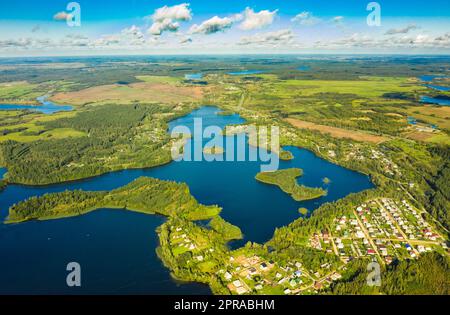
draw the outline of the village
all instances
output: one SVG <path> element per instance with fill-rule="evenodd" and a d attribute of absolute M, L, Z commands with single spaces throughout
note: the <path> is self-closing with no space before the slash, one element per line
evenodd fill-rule
<path fill-rule="evenodd" d="M 204 235 L 204 227 L 189 228 L 172 225 L 170 236 L 171 251 L 175 257 L 188 252 L 190 258 L 185 261 L 186 267 L 197 272 L 215 275 L 231 294 L 279 294 L 283 295 L 316 294 L 341 278 L 348 262 L 354 259 L 365 259 L 369 262 L 375 260 L 384 265 L 391 264 L 394 260 L 415 259 L 425 252 L 436 251 L 448 254 L 448 249 L 443 237 L 437 233 L 433 227 L 423 219 L 422 213 L 405 200 L 396 200 L 385 198 L 378 198 L 366 202 L 353 209 L 352 214 L 335 218 L 330 229 L 316 232 L 308 240 L 308 247 L 339 257 L 339 264 L 324 263 L 316 270 L 309 270 L 300 261 L 279 259 L 268 256 L 244 247 L 230 252 L 224 244 Z"/>
<path fill-rule="evenodd" d="M 335 253 L 345 263 L 354 258 L 369 257 L 374 257 L 384 264 L 390 264 L 395 259 L 403 259 L 416 258 L 422 253 L 434 250 L 444 253 L 448 251 L 444 238 L 435 231 L 423 218 L 421 213 L 405 200 L 397 201 L 384 198 L 369 201 L 357 207 L 351 216 L 344 216 L 335 219 L 332 231 L 323 231 L 314 234 L 310 241 L 311 247 Z"/>

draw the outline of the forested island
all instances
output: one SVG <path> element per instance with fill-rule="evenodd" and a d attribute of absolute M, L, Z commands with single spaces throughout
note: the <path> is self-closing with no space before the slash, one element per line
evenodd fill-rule
<path fill-rule="evenodd" d="M 221 209 L 216 206 L 205 206 L 200 204 L 191 196 L 187 185 L 146 177 L 142 177 L 121 188 L 107 192 L 103 191 L 93 192 L 78 190 L 44 195 L 40 197 L 33 197 L 17 204 L 10 208 L 9 213 L 5 223 L 14 223 L 36 219 L 40 220 L 53 219 L 80 215 L 101 208 L 111 208 L 124 209 L 151 214 L 160 214 L 166 216 L 175 216 L 191 220 L 204 220 L 218 215 Z M 225 225 L 221 230 L 227 230 Z M 222 221 L 217 221 L 217 226 Z"/>
<path fill-rule="evenodd" d="M 303 175 L 303 171 L 298 168 L 290 168 L 281 170 L 266 172 L 261 172 L 257 174 L 255 178 L 259 181 L 268 184 L 276 185 L 286 193 L 290 194 L 294 200 L 298 201 L 302 201 L 314 199 L 319 198 L 322 196 L 326 195 L 326 191 L 321 188 L 314 188 L 301 185 L 297 184 L 297 178 Z"/>

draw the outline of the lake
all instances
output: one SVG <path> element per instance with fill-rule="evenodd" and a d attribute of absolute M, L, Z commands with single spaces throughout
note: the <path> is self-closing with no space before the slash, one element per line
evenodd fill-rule
<path fill-rule="evenodd" d="M 421 96 L 420 101 L 421 103 L 425 103 L 438 105 L 443 106 L 450 106 L 450 99 L 442 99 L 433 97 L 425 96 Z"/>
<path fill-rule="evenodd" d="M 435 85 L 428 84 L 424 86 L 440 91 L 450 91 L 450 87 L 447 87 Z"/>
<path fill-rule="evenodd" d="M 0 179 L 2 179 L 6 173 L 7 171 L 7 169 L 5 168 L 1 168 L 0 166 Z"/>
<path fill-rule="evenodd" d="M 419 79 L 424 82 L 430 82 L 437 78 L 446 78 L 446 76 L 442 75 L 421 75 L 423 76 L 419 76 Z"/>
<path fill-rule="evenodd" d="M 46 114 L 52 114 L 56 112 L 65 111 L 70 111 L 74 108 L 72 106 L 64 105 L 57 105 L 49 101 L 44 97 L 39 97 L 38 96 L 37 101 L 41 103 L 41 105 L 31 105 L 9 104 L 0 104 L 0 110 L 27 110 L 39 112 Z"/>
<path fill-rule="evenodd" d="M 193 74 L 185 74 L 185 79 L 188 80 L 199 80 L 203 78 L 203 74 L 201 73 L 197 73 Z"/>
<path fill-rule="evenodd" d="M 206 294 L 210 292 L 207 286 L 193 283 L 183 284 L 175 282 L 156 256 L 155 251 L 158 241 L 155 228 L 164 222 L 164 218 L 121 210 L 103 209 L 78 217 L 48 221 L 35 221 L 18 224 L 0 226 L 0 293 L 83 293 L 188 294 Z M 124 170 L 80 181 L 41 187 L 10 185 L 0 194 L 0 219 L 4 219 L 10 206 L 27 198 L 53 192 L 78 189 L 89 190 L 111 190 L 122 186 L 141 176 L 147 176 L 187 183 L 193 196 L 202 204 L 217 204 L 223 208 L 222 217 L 241 228 L 245 236 L 244 240 L 232 243 L 233 248 L 240 246 L 249 240 L 262 243 L 270 239 L 276 227 L 288 224 L 300 216 L 297 208 L 304 207 L 312 211 L 324 203 L 339 199 L 349 194 L 374 187 L 367 176 L 344 168 L 317 157 L 310 151 L 294 147 L 284 147 L 293 153 L 295 159 L 288 161 L 280 161 L 280 168 L 301 167 L 305 174 L 299 179 L 299 183 L 328 189 L 327 196 L 304 202 L 296 202 L 276 186 L 263 184 L 253 179 L 260 170 L 261 161 L 230 162 L 182 161 L 148 169 Z M 217 107 L 206 106 L 171 122 L 168 130 L 183 124 L 192 130 L 194 118 L 202 118 L 204 127 L 212 125 L 223 127 L 229 124 L 240 124 L 245 121 L 238 115 L 217 115 Z M 82 287 L 76 289 L 65 287 L 66 264 L 72 261 L 80 262 L 82 270 Z M 321 180 L 327 176 L 332 182 L 326 186 Z M 246 145 L 246 153 L 257 149 Z M 193 146 L 190 140 L 185 146 Z M 225 154 L 230 147 L 225 146 Z"/>
<path fill-rule="evenodd" d="M 244 71 L 230 72 L 227 74 L 235 76 L 244 75 L 246 75 L 261 74 L 265 72 L 261 70 L 242 70 Z"/>

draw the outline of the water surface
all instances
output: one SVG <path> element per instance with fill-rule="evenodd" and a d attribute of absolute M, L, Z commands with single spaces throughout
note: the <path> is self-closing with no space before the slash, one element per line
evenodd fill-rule
<path fill-rule="evenodd" d="M 242 70 L 244 71 L 231 72 L 227 73 L 230 75 L 237 76 L 242 75 L 246 75 L 261 74 L 265 72 L 266 71 L 258 70 Z"/>
<path fill-rule="evenodd" d="M 40 105 L 31 105 L 9 104 L 0 104 L 0 110 L 27 110 L 39 112 L 46 114 L 52 114 L 56 112 L 65 111 L 70 111 L 74 108 L 72 106 L 64 105 L 57 105 L 49 101 L 44 97 L 38 97 L 37 100 L 42 104 Z"/>
<path fill-rule="evenodd" d="M 420 102 L 423 103 L 433 104 L 443 106 L 450 106 L 450 99 L 443 99 L 432 97 L 427 96 L 423 96 L 420 98 Z"/>
<path fill-rule="evenodd" d="M 158 239 L 154 229 L 164 221 L 162 217 L 109 209 L 104 209 L 78 217 L 48 221 L 37 221 L 0 226 L 0 293 L 126 293 L 202 294 L 210 292 L 206 286 L 198 284 L 181 284 L 174 282 L 155 254 Z M 111 190 L 125 185 L 141 175 L 187 183 L 193 196 L 202 204 L 217 204 L 223 208 L 222 215 L 224 219 L 240 227 L 245 235 L 244 240 L 233 243 L 233 247 L 241 246 L 248 240 L 262 243 L 270 239 L 276 227 L 287 225 L 299 216 L 298 207 L 305 207 L 312 211 L 325 202 L 334 201 L 351 193 L 374 187 L 367 176 L 344 168 L 317 157 L 310 151 L 294 147 L 285 147 L 294 154 L 294 161 L 280 161 L 280 168 L 301 167 L 305 172 L 298 182 L 308 186 L 323 187 L 328 190 L 327 196 L 304 202 L 297 202 L 277 187 L 258 182 L 253 178 L 260 170 L 261 161 L 230 162 L 180 161 L 149 169 L 124 170 L 80 181 L 41 187 L 10 185 L 0 194 L 0 219 L 4 219 L 10 206 L 29 197 L 75 189 L 92 190 Z M 244 123 L 243 119 L 237 114 L 224 116 L 217 115 L 217 107 L 204 107 L 170 123 L 169 129 L 182 125 L 187 126 L 198 137 L 202 131 L 195 132 L 194 118 L 203 118 L 203 127 L 215 125 L 222 128 L 226 125 Z M 71 261 L 80 262 L 84 278 L 81 289 L 71 289 L 65 286 L 66 264 Z M 228 150 L 237 149 L 237 140 L 229 146 L 225 145 L 225 155 Z M 258 149 L 245 145 L 246 155 Z M 327 186 L 322 181 L 325 176 L 332 180 Z M 192 140 L 186 144 L 194 151 Z M 238 137 L 227 137 L 223 140 L 234 138 Z"/>

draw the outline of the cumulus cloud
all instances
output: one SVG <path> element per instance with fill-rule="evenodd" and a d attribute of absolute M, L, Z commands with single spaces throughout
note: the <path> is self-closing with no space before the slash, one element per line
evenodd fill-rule
<path fill-rule="evenodd" d="M 57 13 L 53 16 L 53 18 L 54 20 L 59 21 L 66 21 L 66 20 L 71 18 L 71 14 L 70 14 L 66 12 L 62 11 Z"/>
<path fill-rule="evenodd" d="M 166 6 L 156 9 L 153 15 L 150 16 L 153 22 L 151 26 L 148 30 L 149 33 L 153 35 L 160 35 L 166 31 L 175 32 L 179 30 L 180 24 L 179 22 L 188 21 L 192 19 L 192 13 L 188 3 L 182 3 L 182 4 L 171 6 Z"/>
<path fill-rule="evenodd" d="M 154 22 L 148 30 L 149 33 L 153 35 L 160 35 L 164 32 L 166 31 L 175 32 L 179 30 L 180 24 L 170 19 L 166 19 L 159 22 Z"/>
<path fill-rule="evenodd" d="M 309 26 L 314 25 L 320 22 L 322 20 L 312 15 L 312 13 L 307 11 L 303 11 L 295 16 L 295 17 L 291 19 L 292 22 L 297 23 L 303 25 L 307 25 Z"/>
<path fill-rule="evenodd" d="M 192 19 L 192 15 L 191 10 L 188 3 L 182 3 L 182 4 L 171 6 L 172 7 L 166 6 L 162 7 L 155 10 L 154 14 L 152 16 L 153 21 L 158 22 L 160 22 L 166 19 L 168 19 L 180 21 L 188 21 Z"/>
<path fill-rule="evenodd" d="M 405 34 L 406 34 L 413 30 L 418 29 L 418 28 L 416 25 L 412 24 L 402 28 L 393 28 L 386 31 L 385 35 Z"/>
<path fill-rule="evenodd" d="M 203 22 L 199 25 L 195 24 L 190 28 L 190 33 L 195 34 L 213 34 L 222 31 L 224 31 L 232 26 L 236 19 L 227 17 L 221 18 L 217 16 L 214 16 L 214 17 Z"/>
<path fill-rule="evenodd" d="M 289 29 L 285 29 L 277 31 L 256 34 L 251 36 L 242 37 L 238 45 L 261 45 L 266 46 L 264 45 L 272 46 L 282 44 L 287 44 L 292 43 L 294 36 L 293 32 Z"/>
<path fill-rule="evenodd" d="M 105 35 L 93 41 L 91 44 L 95 46 L 117 46 L 126 47 L 135 46 L 133 47 L 139 46 L 143 46 L 147 44 L 147 40 L 144 35 L 142 31 L 138 26 L 132 25 L 132 26 L 121 30 L 120 32 L 115 34 Z"/>
<path fill-rule="evenodd" d="M 253 9 L 247 7 L 244 12 L 242 16 L 243 20 L 239 27 L 243 30 L 250 30 L 259 29 L 272 24 L 276 15 L 278 10 L 271 11 L 267 10 L 263 10 L 256 13 Z"/>

